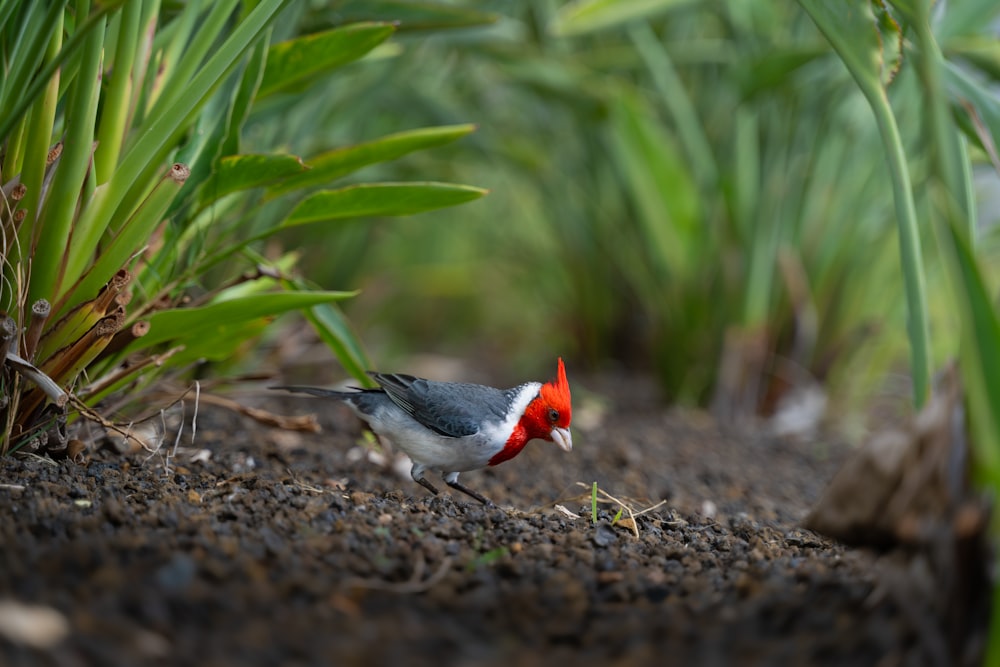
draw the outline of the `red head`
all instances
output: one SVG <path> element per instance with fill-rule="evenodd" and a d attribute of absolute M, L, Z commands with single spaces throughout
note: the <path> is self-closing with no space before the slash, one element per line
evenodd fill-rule
<path fill-rule="evenodd" d="M 539 400 L 531 405 L 541 405 L 541 413 L 548 431 L 557 427 L 568 432 L 571 421 L 571 394 L 562 359 L 558 358 L 558 378 L 542 385 L 539 395 Z M 540 436 L 544 439 L 553 440 L 552 437 Z"/>
<path fill-rule="evenodd" d="M 565 451 L 572 450 L 572 441 L 569 428 L 571 420 L 571 393 L 561 357 L 558 361 L 558 374 L 556 380 L 545 383 L 541 386 L 538 394 L 529 404 L 502 451 L 489 461 L 491 466 L 516 456 L 529 440 L 536 438 L 554 442 Z"/>

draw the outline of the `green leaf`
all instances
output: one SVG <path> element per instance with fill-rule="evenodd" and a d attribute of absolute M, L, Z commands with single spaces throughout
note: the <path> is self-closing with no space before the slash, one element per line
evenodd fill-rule
<path fill-rule="evenodd" d="M 130 349 L 138 347 L 147 348 L 160 343 L 183 344 L 187 341 L 198 341 L 206 337 L 220 337 L 235 324 L 248 322 L 258 318 L 269 317 L 293 310 L 311 308 L 318 305 L 352 297 L 357 292 L 324 291 L 320 292 L 276 292 L 238 297 L 196 308 L 181 308 L 156 312 L 148 318 L 150 329 L 146 335 L 135 342 Z"/>
<path fill-rule="evenodd" d="M 395 29 L 390 23 L 359 23 L 321 33 L 310 35 L 273 45 L 269 50 L 263 78 L 258 93 L 258 100 L 286 88 L 295 86 L 360 58 L 391 35 Z"/>
<path fill-rule="evenodd" d="M 847 2 L 830 3 L 823 0 L 799 0 L 799 4 L 803 6 L 864 90 L 867 86 L 886 85 L 891 81 L 901 64 L 902 31 L 888 13 L 880 9 L 876 15 L 870 0 L 851 0 Z"/>
<path fill-rule="evenodd" d="M 972 138 L 983 148 L 994 162 L 994 167 L 998 166 L 998 144 L 1000 144 L 1000 100 L 985 86 L 973 79 L 967 72 L 951 63 L 946 63 L 944 73 L 950 96 L 963 109 L 958 113 L 969 118 Z"/>
<path fill-rule="evenodd" d="M 373 382 L 366 372 L 370 365 L 367 355 L 343 314 L 336 304 L 329 303 L 316 306 L 304 313 L 306 317 L 323 341 L 331 350 L 348 373 L 366 387 L 373 386 Z"/>
<path fill-rule="evenodd" d="M 397 23 L 399 30 L 425 30 L 468 27 L 493 24 L 500 18 L 498 14 L 444 3 L 389 0 L 347 0 L 337 4 L 336 17 L 344 23 L 371 20 L 390 20 Z"/>
<path fill-rule="evenodd" d="M 375 216 L 393 216 L 408 215 L 464 203 L 484 196 L 489 191 L 471 186 L 429 182 L 413 183 L 384 183 L 355 185 L 336 190 L 319 192 L 301 202 L 283 223 L 284 227 L 330 220 Z"/>
<path fill-rule="evenodd" d="M 630 21 L 646 18 L 675 7 L 690 4 L 694 0 L 578 0 L 562 6 L 549 27 L 550 33 L 560 36 L 580 35 L 617 26 Z"/>
<path fill-rule="evenodd" d="M 221 159 L 213 176 L 199 188 L 200 200 L 204 203 L 217 200 L 228 194 L 257 187 L 272 185 L 297 174 L 301 174 L 308 169 L 299 157 L 292 155 L 235 155 Z"/>
<path fill-rule="evenodd" d="M 991 79 L 994 83 L 1000 81 L 1000 40 L 991 37 L 987 38 L 978 36 L 968 36 L 951 43 L 944 44 L 946 54 L 949 58 L 949 66 L 955 58 L 967 61 L 975 66 Z"/>
<path fill-rule="evenodd" d="M 688 275 L 690 268 L 698 263 L 699 255 L 696 245 L 700 242 L 702 211 L 689 164 L 683 159 L 673 139 L 634 97 L 623 94 L 611 107 L 611 154 L 625 178 L 626 185 L 632 196 L 651 255 L 659 264 L 660 269 L 675 277 Z"/>
<path fill-rule="evenodd" d="M 449 143 L 467 135 L 477 128 L 472 123 L 419 129 L 391 134 L 372 141 L 336 149 L 309 159 L 308 169 L 273 186 L 269 191 L 270 198 L 295 189 L 325 184 L 366 166 L 396 159 L 412 152 Z"/>
<path fill-rule="evenodd" d="M 951 250 L 953 287 L 963 326 L 960 356 L 966 399 L 969 404 L 969 417 L 972 435 L 971 441 L 976 464 L 974 469 L 981 482 L 986 480 L 994 490 L 1000 487 L 1000 325 L 992 298 L 961 222 L 947 223 L 947 250 Z"/>
<path fill-rule="evenodd" d="M 249 117 L 263 78 L 269 47 L 267 39 L 262 39 L 255 47 L 248 58 L 240 80 L 240 84 L 232 103 L 226 129 L 226 135 L 220 148 L 220 155 L 234 155 L 240 152 L 240 141 L 243 128 Z"/>
<path fill-rule="evenodd" d="M 822 0 L 799 0 L 799 4 L 805 9 L 845 64 L 870 105 L 878 125 L 892 182 L 908 312 L 908 330 L 911 348 L 911 365 L 915 406 L 920 408 L 928 396 L 930 376 L 930 339 L 925 277 L 915 204 L 907 160 L 899 129 L 884 87 L 899 66 L 899 44 L 902 38 L 898 25 L 879 7 L 880 15 L 875 16 L 870 0 L 853 0 L 832 5 Z"/>

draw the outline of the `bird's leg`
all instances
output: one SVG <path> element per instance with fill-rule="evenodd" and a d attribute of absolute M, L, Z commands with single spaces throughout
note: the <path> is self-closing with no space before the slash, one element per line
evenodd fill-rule
<path fill-rule="evenodd" d="M 422 477 L 414 480 L 418 483 L 423 486 L 430 491 L 433 495 L 438 495 L 439 493 L 438 489 L 432 485 L 429 481 Z"/>
<path fill-rule="evenodd" d="M 425 467 L 418 464 L 414 464 L 411 469 L 411 476 L 414 481 L 428 489 L 433 494 L 438 496 L 439 490 L 425 478 L 423 472 L 424 474 Z"/>
<path fill-rule="evenodd" d="M 494 506 L 494 503 L 479 493 L 458 482 L 458 473 L 448 473 L 443 475 L 444 481 L 452 488 L 459 490 L 481 502 L 484 505 L 490 507 Z"/>

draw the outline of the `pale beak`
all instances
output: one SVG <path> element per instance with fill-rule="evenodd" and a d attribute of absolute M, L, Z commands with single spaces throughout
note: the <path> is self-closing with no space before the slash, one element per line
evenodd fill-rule
<path fill-rule="evenodd" d="M 570 431 L 568 428 L 563 428 L 557 427 L 552 429 L 550 434 L 554 443 L 564 451 L 568 452 L 572 450 L 572 439 Z"/>

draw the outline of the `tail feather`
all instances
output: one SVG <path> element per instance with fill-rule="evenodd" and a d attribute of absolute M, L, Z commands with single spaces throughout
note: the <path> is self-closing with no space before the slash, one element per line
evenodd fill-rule
<path fill-rule="evenodd" d="M 317 387 L 292 385 L 294 386 L 272 386 L 267 388 L 274 390 L 283 390 L 296 393 L 303 393 L 321 397 L 344 399 L 366 391 L 359 388 L 351 388 L 358 391 L 346 391 L 334 390 Z"/>

